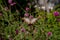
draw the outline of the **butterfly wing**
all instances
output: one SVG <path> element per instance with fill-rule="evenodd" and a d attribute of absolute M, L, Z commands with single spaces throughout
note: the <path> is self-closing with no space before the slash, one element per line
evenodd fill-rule
<path fill-rule="evenodd" d="M 24 21 L 29 24 L 30 24 L 30 19 L 28 18 L 24 18 Z"/>
<path fill-rule="evenodd" d="M 38 18 L 34 18 L 31 20 L 31 24 L 35 23 L 37 19 Z"/>

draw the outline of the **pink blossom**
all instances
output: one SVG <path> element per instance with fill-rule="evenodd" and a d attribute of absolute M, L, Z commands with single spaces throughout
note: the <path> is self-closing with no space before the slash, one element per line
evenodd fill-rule
<path fill-rule="evenodd" d="M 33 19 L 33 16 L 31 15 L 28 17 L 31 19 Z"/>
<path fill-rule="evenodd" d="M 48 36 L 52 35 L 52 32 L 48 32 Z"/>
<path fill-rule="evenodd" d="M 16 4 L 15 2 L 12 2 L 12 0 L 8 0 L 8 3 L 12 6 Z"/>
<path fill-rule="evenodd" d="M 23 28 L 21 28 L 21 32 L 25 32 L 25 29 Z"/>
<path fill-rule="evenodd" d="M 26 11 L 29 11 L 29 9 L 30 8 L 26 7 Z"/>
<path fill-rule="evenodd" d="M 19 32 L 16 28 L 16 34 L 20 33 Z"/>
<path fill-rule="evenodd" d="M 11 4 L 12 2 L 12 0 L 8 0 L 8 3 Z"/>
<path fill-rule="evenodd" d="M 30 15 L 27 13 L 25 13 L 24 16 L 27 17 Z"/>
<path fill-rule="evenodd" d="M 55 11 L 54 14 L 54 16 L 59 16 L 59 12 Z"/>
<path fill-rule="evenodd" d="M 13 3 L 9 4 L 12 6 L 16 4 L 14 1 Z"/>

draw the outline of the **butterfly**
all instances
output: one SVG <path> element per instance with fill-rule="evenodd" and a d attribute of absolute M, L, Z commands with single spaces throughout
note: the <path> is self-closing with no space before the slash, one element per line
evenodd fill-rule
<path fill-rule="evenodd" d="M 28 24 L 33 24 L 41 17 L 35 18 L 31 18 L 33 19 L 25 18 L 24 16 L 23 20 Z"/>

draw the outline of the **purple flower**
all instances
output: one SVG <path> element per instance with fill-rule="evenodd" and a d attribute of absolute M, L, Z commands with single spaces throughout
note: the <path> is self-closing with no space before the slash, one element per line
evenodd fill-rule
<path fill-rule="evenodd" d="M 25 32 L 25 29 L 23 28 L 21 28 L 21 32 Z"/>
<path fill-rule="evenodd" d="M 55 11 L 54 14 L 54 16 L 59 16 L 59 12 Z"/>
<path fill-rule="evenodd" d="M 8 0 L 8 3 L 11 4 L 12 2 L 12 0 Z"/>
<path fill-rule="evenodd" d="M 16 34 L 20 33 L 19 32 L 16 28 Z"/>
<path fill-rule="evenodd" d="M 9 5 L 13 6 L 17 3 L 14 2 Z"/>
<path fill-rule="evenodd" d="M 33 16 L 31 15 L 30 14 L 29 19 L 33 19 Z"/>
<path fill-rule="evenodd" d="M 48 32 L 48 36 L 52 35 L 52 32 Z"/>
<path fill-rule="evenodd" d="M 28 11 L 29 11 L 29 8 L 27 6 L 25 10 Z"/>
<path fill-rule="evenodd" d="M 27 17 L 30 15 L 27 13 L 25 13 L 24 16 Z"/>
<path fill-rule="evenodd" d="M 12 6 L 16 4 L 15 2 L 12 2 L 12 0 L 8 0 L 8 3 Z"/>

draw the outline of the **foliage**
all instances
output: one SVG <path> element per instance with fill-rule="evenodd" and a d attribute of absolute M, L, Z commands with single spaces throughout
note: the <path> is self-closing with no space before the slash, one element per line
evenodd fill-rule
<path fill-rule="evenodd" d="M 19 10 L 16 10 L 13 12 L 11 11 L 11 5 L 8 6 L 7 8 L 5 5 L 2 5 L 0 4 L 0 40 L 60 40 L 60 20 L 57 19 L 60 19 L 60 15 L 56 16 L 54 14 L 55 11 L 54 10 L 52 12 L 49 13 L 46 13 L 45 11 L 41 11 L 41 10 L 39 10 L 38 8 L 33 9 L 33 5 L 31 4 L 31 5 L 29 5 L 29 7 L 28 7 L 30 10 L 25 10 L 26 7 L 25 7 L 26 5 L 24 4 L 24 2 L 21 0 L 23 2 L 23 5 L 21 5 L 22 7 L 19 7 Z M 34 18 L 37 18 L 39 16 L 41 17 L 34 24 L 29 24 L 23 21 L 23 19 L 21 18 L 25 17 L 24 14 L 27 12 L 28 14 L 32 15 Z M 21 15 L 19 15 L 23 13 L 23 17 L 21 17 Z M 14 1 L 17 1 L 17 0 L 14 0 Z M 20 10 L 23 10 L 23 11 L 20 11 Z M 32 2 L 32 1 L 29 1 Z M 23 6 L 25 6 L 23 7 Z M 33 11 L 33 10 L 35 10 Z M 0 1 L 1 2 L 1 1 Z M 27 3 L 26 3 L 27 4 Z M 17 8 L 16 8 L 17 9 Z M 14 9 L 13 10 L 14 10 Z M 57 14 L 57 13 L 56 14 Z M 59 14 L 60 14 L 60 13 Z"/>
<path fill-rule="evenodd" d="M 56 5 L 54 9 L 59 12 L 60 12 L 60 4 Z"/>

